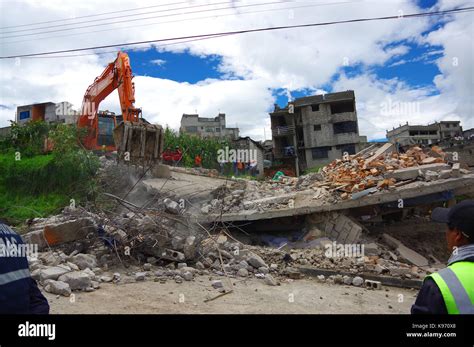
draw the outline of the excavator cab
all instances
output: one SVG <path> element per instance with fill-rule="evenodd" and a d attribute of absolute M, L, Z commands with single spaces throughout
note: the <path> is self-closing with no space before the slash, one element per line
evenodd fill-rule
<path fill-rule="evenodd" d="M 110 148 L 115 145 L 113 135 L 113 131 L 117 124 L 117 120 L 115 114 L 116 113 L 105 111 L 99 111 L 98 116 L 98 123 L 97 142 L 97 146 L 104 148 Z"/>

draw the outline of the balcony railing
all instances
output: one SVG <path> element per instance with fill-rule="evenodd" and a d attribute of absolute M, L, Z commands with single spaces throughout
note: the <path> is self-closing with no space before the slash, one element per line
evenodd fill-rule
<path fill-rule="evenodd" d="M 290 125 L 286 126 L 277 126 L 272 128 L 272 135 L 275 136 L 282 136 L 293 135 L 295 132 L 295 128 L 293 125 Z"/>

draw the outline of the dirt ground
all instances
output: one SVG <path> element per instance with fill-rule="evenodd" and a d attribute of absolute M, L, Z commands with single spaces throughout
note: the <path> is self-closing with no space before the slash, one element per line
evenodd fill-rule
<path fill-rule="evenodd" d="M 381 290 L 371 290 L 350 286 L 320 283 L 313 279 L 305 279 L 282 283 L 278 286 L 268 286 L 260 279 L 231 279 L 235 291 L 207 303 L 203 301 L 216 296 L 220 293 L 212 288 L 208 276 L 199 276 L 192 281 L 178 284 L 171 280 L 164 283 L 150 281 L 122 284 L 112 284 L 102 283 L 100 289 L 90 293 L 74 292 L 74 299 L 45 293 L 51 307 L 51 313 L 56 314 L 173 314 L 336 314 L 408 314 L 418 291 L 391 287 L 386 287 Z M 223 284 L 228 281 L 224 277 Z"/>

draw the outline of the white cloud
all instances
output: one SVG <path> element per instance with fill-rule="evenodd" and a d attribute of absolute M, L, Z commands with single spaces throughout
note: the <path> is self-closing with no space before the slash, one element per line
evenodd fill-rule
<path fill-rule="evenodd" d="M 203 116 L 215 116 L 219 111 L 227 114 L 229 126 L 239 125 L 242 134 L 261 138 L 265 126 L 269 137 L 269 111 L 273 105 L 272 88 L 286 88 L 288 93 L 305 88 L 315 91 L 332 84 L 333 90 L 355 89 L 361 132 L 371 138 L 381 137 L 385 130 L 406 120 L 426 123 L 433 119 L 460 118 L 465 126 L 473 126 L 471 119 L 473 103 L 468 94 L 472 89 L 472 52 L 465 48 L 472 46 L 472 14 L 461 14 L 453 17 L 454 21 L 425 37 L 420 35 L 435 20 L 426 18 L 392 20 L 246 34 L 158 47 L 162 51 L 181 52 L 185 50 L 202 57 L 213 55 L 221 57 L 220 71 L 231 80 L 207 80 L 192 84 L 141 76 L 135 78 L 137 107 L 143 107 L 145 118 L 177 128 L 182 113 L 198 111 Z M 256 2 L 240 1 L 233 4 L 236 9 L 176 16 L 169 16 L 179 11 L 157 12 L 146 16 L 168 16 L 69 31 L 5 39 L 0 35 L 1 55 L 7 55 L 101 45 L 251 28 L 360 18 L 411 13 L 420 11 L 413 2 L 393 0 L 388 2 L 372 2 L 366 7 L 363 2 L 331 3 L 325 1 L 296 3 L 239 8 Z M 69 100 L 78 108 L 87 87 L 114 57 L 114 53 L 59 59 L 22 59 L 18 67 L 13 60 L 0 60 L 0 103 L 10 109 L 0 109 L 0 126 L 8 125 L 7 119 L 13 119 L 15 105 L 44 101 Z M 81 16 L 145 6 L 157 6 L 156 2 L 124 0 L 120 2 L 87 0 L 80 1 L 29 1 L 10 4 L 1 3 L 0 14 L 2 27 Z M 400 80 L 381 80 L 369 73 L 371 66 L 388 64 L 395 57 L 402 59 L 410 47 L 399 43 L 403 40 L 441 46 L 444 56 L 436 60 L 441 72 L 434 81 L 442 95 L 434 96 L 431 88 L 413 90 Z M 405 119 L 390 117 L 377 118 L 380 102 L 388 98 L 409 102 L 420 102 L 422 115 Z M 332 80 L 346 62 L 363 66 L 362 75 L 350 78 L 345 76 Z M 118 97 L 115 93 L 103 101 L 102 109 L 118 110 Z M 261 12 L 239 16 L 211 17 L 217 15 L 305 6 L 299 9 Z M 169 9 L 164 7 L 113 14 L 117 16 Z M 80 21 L 101 20 L 80 25 L 105 24 L 103 17 L 87 17 Z M 190 1 L 189 6 L 202 5 L 210 1 Z M 451 8 L 452 2 L 442 1 L 440 8 Z M 459 62 L 457 68 L 451 64 L 455 56 Z M 142 26 L 159 21 L 160 25 Z M 198 17 L 209 17 L 201 20 L 189 20 Z M 39 26 L 57 25 L 61 23 L 52 23 Z M 19 32 L 7 35 L 17 35 L 28 32 Z M 44 30 L 64 29 L 59 27 Z M 214 9 L 225 5 L 214 5 Z"/>
<path fill-rule="evenodd" d="M 166 62 L 165 60 L 161 59 L 154 59 L 156 60 L 151 60 L 150 62 L 155 65 L 160 66 L 164 65 Z"/>

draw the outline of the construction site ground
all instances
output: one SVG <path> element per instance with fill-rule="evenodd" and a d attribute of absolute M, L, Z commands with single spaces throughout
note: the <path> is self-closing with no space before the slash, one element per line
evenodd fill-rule
<path fill-rule="evenodd" d="M 233 292 L 208 302 L 203 301 L 217 296 L 216 291 L 207 284 L 209 276 L 199 276 L 194 281 L 178 284 L 173 281 L 163 283 L 150 281 L 122 284 L 101 283 L 101 289 L 90 293 L 76 291 L 73 304 L 70 297 L 57 296 L 43 291 L 49 302 L 52 314 L 409 314 L 417 291 L 403 288 L 386 287 L 381 290 L 369 290 L 352 286 L 334 285 L 319 282 L 311 278 L 283 283 L 279 286 L 268 286 L 261 280 L 255 278 L 241 279 L 231 279 L 235 288 Z"/>
<path fill-rule="evenodd" d="M 66 207 L 58 215 L 30 220 L 22 229 L 25 242 L 38 245 L 39 255 L 29 259 L 31 275 L 48 298 L 52 313 L 63 314 L 193 314 L 409 314 L 424 277 L 444 267 L 449 255 L 445 250 L 444 229 L 430 221 L 431 209 L 444 203 L 451 204 L 471 196 L 474 179 L 473 171 L 452 162 L 441 150 L 415 148 L 404 154 L 389 152 L 390 146 L 385 145 L 375 151 L 359 154 L 346 161 L 336 160 L 319 172 L 301 176 L 262 180 L 219 177 L 217 171 L 199 168 L 163 167 L 135 171 L 130 167 L 101 156 L 99 179 L 107 187 L 97 205 L 86 207 Z"/>

